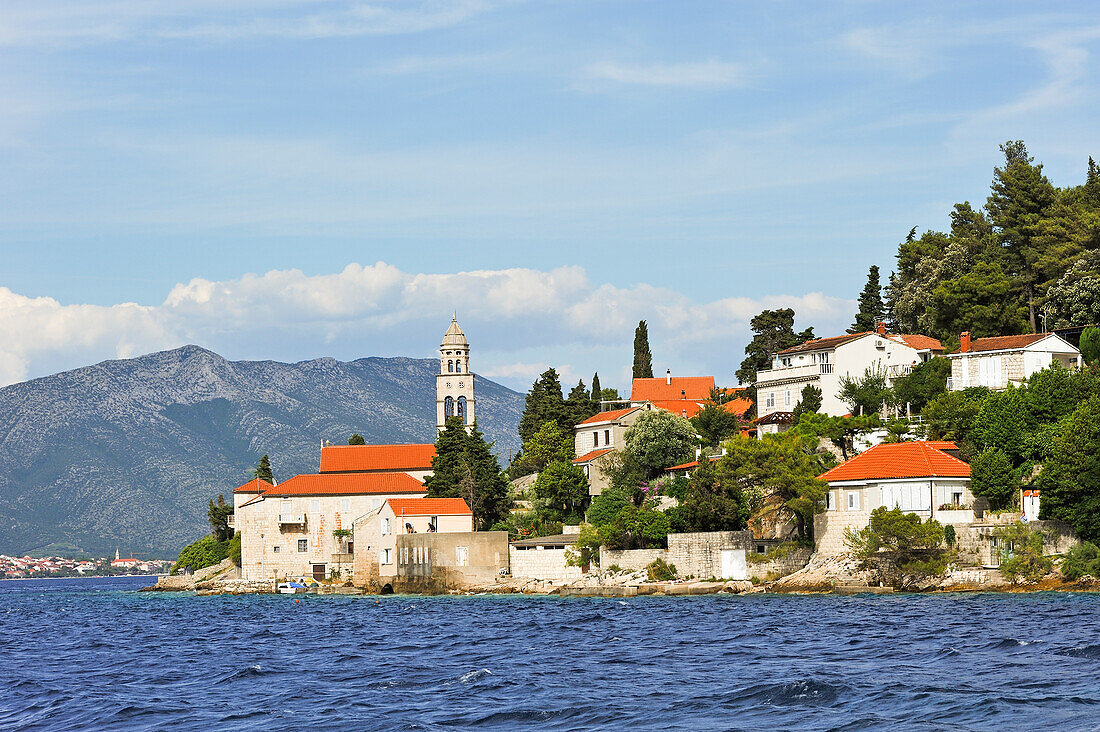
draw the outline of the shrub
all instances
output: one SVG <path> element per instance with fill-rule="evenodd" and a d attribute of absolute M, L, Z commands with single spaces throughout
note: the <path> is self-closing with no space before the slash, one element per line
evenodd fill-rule
<path fill-rule="evenodd" d="M 600 539 L 598 531 L 595 527 L 586 524 L 581 527 L 576 544 L 567 548 L 565 553 L 567 566 L 574 566 L 585 567 L 591 564 L 600 565 Z"/>
<path fill-rule="evenodd" d="M 649 564 L 646 568 L 648 577 L 650 581 L 666 581 L 674 579 L 677 573 L 674 565 L 659 558 Z"/>
<path fill-rule="evenodd" d="M 668 517 L 662 512 L 628 505 L 621 509 L 613 522 L 597 529 L 600 543 L 610 548 L 617 549 L 652 548 L 661 547 L 666 544 L 669 527 Z"/>
<path fill-rule="evenodd" d="M 872 511 L 868 526 L 858 531 L 847 529 L 845 533 L 845 541 L 854 555 L 862 560 L 865 567 L 876 566 L 884 578 L 903 580 L 899 575 L 932 576 L 943 574 L 950 554 L 943 547 L 945 528 L 933 519 L 923 523 L 915 513 L 903 513 L 898 507 L 891 510 L 880 507 Z"/>
<path fill-rule="evenodd" d="M 1037 580 L 1050 572 L 1053 564 L 1052 559 L 1043 555 L 1044 536 L 1041 531 L 1031 529 L 1021 522 L 996 529 L 992 535 L 998 539 L 1001 560 L 999 570 L 1004 577 L 1014 583 L 1021 578 L 1030 581 Z"/>
<path fill-rule="evenodd" d="M 632 504 L 632 500 L 625 492 L 612 488 L 607 488 L 599 495 L 593 498 L 586 517 L 590 523 L 597 527 L 607 525 L 614 521 L 616 517 L 623 508 Z"/>
<path fill-rule="evenodd" d="M 1085 575 L 1100 577 L 1100 548 L 1089 542 L 1084 542 L 1068 550 L 1059 569 L 1066 580 L 1074 581 Z"/>
<path fill-rule="evenodd" d="M 611 564 L 607 569 L 608 572 L 613 573 L 623 573 L 624 571 L 620 566 L 616 564 Z"/>
<path fill-rule="evenodd" d="M 1009 458 L 1002 450 L 994 447 L 988 447 L 973 458 L 970 463 L 971 473 L 971 489 L 975 495 L 988 498 L 993 508 L 1004 508 L 1011 504 L 1020 482 Z"/>
<path fill-rule="evenodd" d="M 947 546 L 951 547 L 955 546 L 957 540 L 955 527 L 951 525 L 946 525 L 944 528 L 944 540 Z"/>
<path fill-rule="evenodd" d="M 218 542 L 213 535 L 206 535 L 201 539 L 185 547 L 181 552 L 171 571 L 175 575 L 180 569 L 189 568 L 194 571 L 217 564 L 228 556 L 229 542 Z"/>
<path fill-rule="evenodd" d="M 240 567 L 242 563 L 241 556 L 241 533 L 237 531 L 229 542 L 228 551 L 228 555 L 235 565 Z"/>

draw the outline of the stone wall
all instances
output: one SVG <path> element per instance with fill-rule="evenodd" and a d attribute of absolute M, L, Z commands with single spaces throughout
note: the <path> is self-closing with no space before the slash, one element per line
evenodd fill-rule
<path fill-rule="evenodd" d="M 509 565 L 508 534 L 502 531 L 402 534 L 397 536 L 396 545 L 397 583 L 430 580 L 447 588 L 461 588 L 495 581 Z"/>
<path fill-rule="evenodd" d="M 606 547 L 600 547 L 600 568 L 605 570 L 612 565 L 617 566 L 624 570 L 631 571 L 643 570 L 651 563 L 657 559 L 669 561 L 669 551 L 665 549 L 659 549 L 613 550 Z"/>
<path fill-rule="evenodd" d="M 740 549 L 745 551 L 746 555 L 754 549 L 752 533 L 748 531 L 721 531 L 672 534 L 668 535 L 668 561 L 675 565 L 679 577 L 693 576 L 697 578 L 723 577 L 721 552 L 728 549 Z"/>
<path fill-rule="evenodd" d="M 802 546 L 788 550 L 782 557 L 763 561 L 751 561 L 753 557 L 767 557 L 756 553 L 749 554 L 748 573 L 750 577 L 756 577 L 762 580 L 769 579 L 777 579 L 788 575 L 806 566 L 814 552 L 811 548 Z"/>
<path fill-rule="evenodd" d="M 1000 550 L 994 546 L 993 535 L 996 530 L 1012 522 L 1008 521 L 993 521 L 967 526 L 956 526 L 956 545 L 959 552 L 960 565 L 995 567 L 1000 565 Z M 1028 524 L 1029 528 L 1041 530 L 1044 534 L 1044 554 L 1063 554 L 1079 543 L 1070 526 L 1061 521 L 1033 521 Z M 1001 514 L 1002 517 L 1015 518 L 1015 514 Z"/>
<path fill-rule="evenodd" d="M 566 582 L 581 578 L 582 568 L 566 565 L 566 549 L 552 549 L 537 547 L 522 549 L 511 545 L 508 552 L 511 576 L 543 580 L 553 582 Z"/>

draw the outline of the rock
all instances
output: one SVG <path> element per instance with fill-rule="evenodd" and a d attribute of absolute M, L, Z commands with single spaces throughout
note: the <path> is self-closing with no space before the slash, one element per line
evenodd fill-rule
<path fill-rule="evenodd" d="M 755 587 L 751 581 L 745 580 L 741 580 L 739 581 L 730 581 L 724 584 L 721 590 L 722 592 L 739 594 L 743 594 L 753 592 Z"/>

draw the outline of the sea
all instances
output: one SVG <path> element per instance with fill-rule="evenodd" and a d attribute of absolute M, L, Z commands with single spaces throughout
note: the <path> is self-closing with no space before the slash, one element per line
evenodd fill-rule
<path fill-rule="evenodd" d="M 0 728 L 26 730 L 456 730 L 618 730 L 1097 729 L 1100 725 L 1100 595 L 1063 593 L 851 596 L 719 595 L 697 597 L 575 598 L 520 596 L 197 596 L 187 593 L 138 593 L 153 577 L 0 581 Z"/>

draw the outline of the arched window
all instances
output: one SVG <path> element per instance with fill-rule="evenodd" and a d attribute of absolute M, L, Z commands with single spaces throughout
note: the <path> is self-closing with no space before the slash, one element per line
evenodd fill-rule
<path fill-rule="evenodd" d="M 449 418 L 454 416 L 454 410 L 455 408 L 454 399 L 449 396 L 445 398 L 444 410 L 444 414 L 445 418 Z"/>
<path fill-rule="evenodd" d="M 454 372 L 454 361 L 452 360 L 448 360 L 448 372 Z"/>
<path fill-rule="evenodd" d="M 463 396 L 458 397 L 458 416 L 463 420 L 463 424 L 467 424 L 467 399 Z"/>
<path fill-rule="evenodd" d="M 463 371 L 462 361 L 460 360 L 456 360 L 456 371 L 460 373 Z"/>

